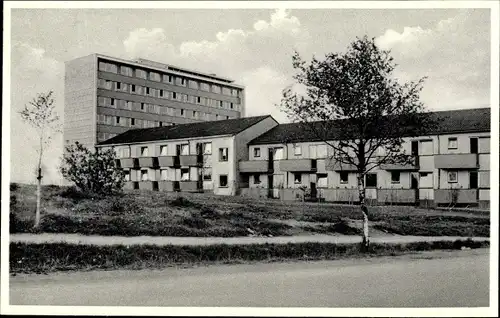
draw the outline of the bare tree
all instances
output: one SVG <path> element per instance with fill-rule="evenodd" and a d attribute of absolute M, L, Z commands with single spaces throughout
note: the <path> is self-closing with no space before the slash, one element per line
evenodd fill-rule
<path fill-rule="evenodd" d="M 281 107 L 293 122 L 300 123 L 304 131 L 312 133 L 315 139 L 323 141 L 333 149 L 334 155 L 330 158 L 334 164 L 347 164 L 355 166 L 357 174 L 357 184 L 360 206 L 363 217 L 363 247 L 367 248 L 369 244 L 368 211 L 365 201 L 366 194 L 365 183 L 366 174 L 382 164 L 407 163 L 415 158 L 402 151 L 403 137 L 419 136 L 432 128 L 435 122 L 425 111 L 423 104 L 418 100 L 424 79 L 401 85 L 394 77 L 395 65 L 389 51 L 380 50 L 376 45 L 374 39 L 370 39 L 365 36 L 352 42 L 345 53 L 328 53 L 323 61 L 313 57 L 311 62 L 306 63 L 296 51 L 293 57 L 293 67 L 297 72 L 294 78 L 306 91 L 302 94 L 298 93 L 291 87 L 284 89 Z"/>
<path fill-rule="evenodd" d="M 55 111 L 54 99 L 52 97 L 54 91 L 50 91 L 47 93 L 39 93 L 20 113 L 22 119 L 33 127 L 37 132 L 39 141 L 37 151 L 38 155 L 37 172 L 37 198 L 36 213 L 34 227 L 37 228 L 40 222 L 41 194 L 42 172 L 42 164 L 44 151 L 51 141 L 54 133 L 59 132 L 59 117 Z"/>

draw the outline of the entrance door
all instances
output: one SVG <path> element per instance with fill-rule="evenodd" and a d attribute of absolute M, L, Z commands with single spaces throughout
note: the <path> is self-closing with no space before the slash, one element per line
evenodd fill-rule
<path fill-rule="evenodd" d="M 415 202 L 416 205 L 419 205 L 419 193 L 418 178 L 417 174 L 413 173 L 411 173 L 411 189 L 413 189 L 414 190 Z"/>
<path fill-rule="evenodd" d="M 268 151 L 268 169 L 269 171 L 273 171 L 274 155 L 274 150 L 273 148 L 269 148 Z"/>

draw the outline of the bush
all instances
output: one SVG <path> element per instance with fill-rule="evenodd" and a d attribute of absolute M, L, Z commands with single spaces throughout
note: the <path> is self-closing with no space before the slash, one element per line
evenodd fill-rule
<path fill-rule="evenodd" d="M 75 183 L 78 188 L 85 193 L 103 195 L 107 195 L 122 192 L 124 181 L 124 172 L 117 166 L 116 161 L 115 152 L 111 149 L 107 150 L 99 149 L 95 151 L 91 151 L 81 144 L 77 142 L 73 145 L 67 146 L 63 158 L 63 162 L 61 168 L 61 172 L 64 178 Z"/>
<path fill-rule="evenodd" d="M 33 231 L 33 227 L 34 223 L 29 221 L 23 220 L 22 220 L 13 213 L 11 212 L 9 215 L 9 232 L 12 233 L 28 233 Z"/>
<path fill-rule="evenodd" d="M 10 187 L 9 187 L 11 192 L 16 191 L 19 189 L 19 184 L 15 183 L 10 183 Z"/>
<path fill-rule="evenodd" d="M 181 196 L 180 196 L 172 200 L 165 200 L 166 205 L 169 205 L 177 207 L 198 207 L 201 206 L 197 203 L 193 202 L 188 199 Z"/>
<path fill-rule="evenodd" d="M 209 227 L 210 225 L 211 224 L 199 215 L 194 215 L 190 217 L 184 217 L 181 222 L 182 224 L 187 226 L 191 228 L 200 229 L 204 229 Z"/>
<path fill-rule="evenodd" d="M 77 201 L 79 200 L 90 199 L 94 198 L 97 194 L 91 194 L 84 192 L 73 186 L 66 188 L 59 193 L 59 196 Z"/>

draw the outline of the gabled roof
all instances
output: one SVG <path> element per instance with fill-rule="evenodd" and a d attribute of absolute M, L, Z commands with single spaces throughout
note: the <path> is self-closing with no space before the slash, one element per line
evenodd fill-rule
<path fill-rule="evenodd" d="M 428 131 L 427 135 L 478 132 L 490 132 L 491 108 L 477 108 L 473 109 L 442 111 L 428 113 L 439 124 L 433 129 Z M 288 124 L 281 124 L 253 140 L 249 143 L 254 145 L 261 144 L 291 143 L 322 141 L 312 129 L 305 129 L 302 123 L 290 123 Z M 340 130 L 349 128 L 345 120 L 335 120 L 333 125 L 333 129 L 328 132 L 328 139 L 333 140 L 339 139 Z M 310 123 L 316 125 L 321 125 L 321 122 Z M 315 131 L 322 131 L 320 129 Z"/>
<path fill-rule="evenodd" d="M 202 122 L 160 127 L 129 130 L 112 138 L 99 143 L 98 145 L 125 144 L 164 140 L 170 140 L 190 138 L 204 137 L 226 135 L 235 135 L 265 119 L 272 116 L 267 115 L 265 116 L 247 117 L 243 118 L 215 121 Z"/>

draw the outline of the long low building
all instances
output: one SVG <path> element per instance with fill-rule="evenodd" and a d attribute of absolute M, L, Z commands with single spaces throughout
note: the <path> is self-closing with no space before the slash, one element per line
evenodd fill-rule
<path fill-rule="evenodd" d="M 260 116 L 210 122 L 144 129 L 131 130 L 101 143 L 96 147 L 113 147 L 127 176 L 126 188 L 168 191 L 210 191 L 216 194 L 279 198 L 285 200 L 313 199 L 333 202 L 356 203 L 358 199 L 356 168 L 352 165 L 340 164 L 333 158 L 333 148 L 303 129 L 300 124 L 279 124 L 270 116 Z M 403 150 L 414 157 L 413 162 L 402 165 L 381 165 L 366 175 L 365 183 L 367 200 L 372 204 L 402 204 L 428 206 L 455 205 L 489 207 L 490 180 L 490 108 L 433 112 L 439 123 L 437 128 L 424 136 L 404 138 Z"/>

